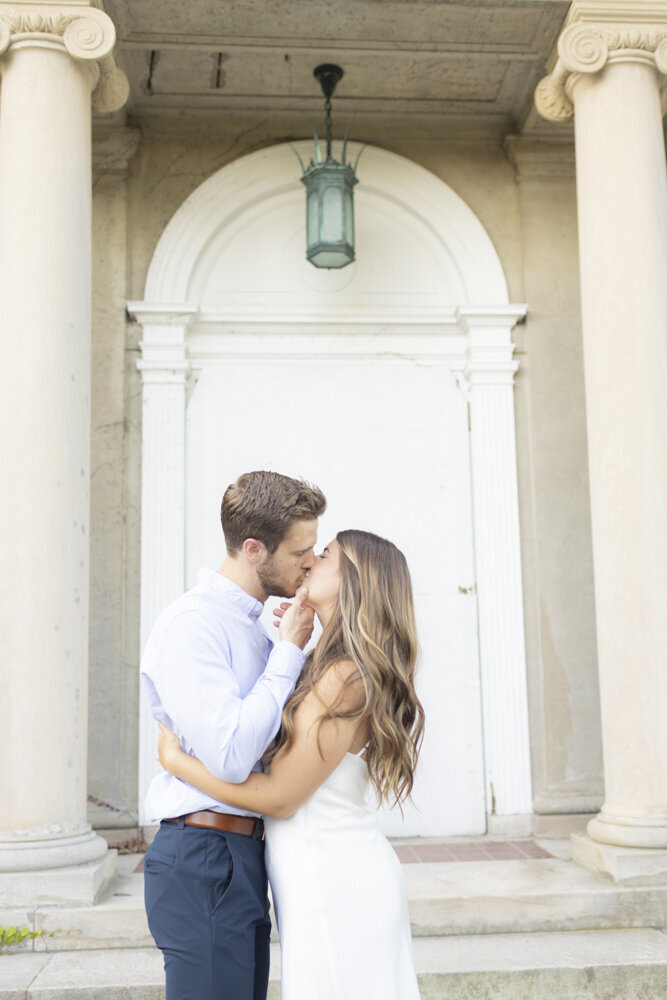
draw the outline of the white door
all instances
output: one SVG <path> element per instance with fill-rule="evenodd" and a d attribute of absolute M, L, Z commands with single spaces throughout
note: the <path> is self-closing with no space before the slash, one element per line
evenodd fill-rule
<path fill-rule="evenodd" d="M 318 544 L 322 546 L 342 528 L 362 528 L 390 538 L 405 552 L 413 577 L 421 651 L 417 688 L 426 712 L 426 731 L 413 799 L 402 815 L 394 809 L 384 817 L 385 830 L 393 835 L 430 836 L 479 833 L 486 830 L 481 707 L 473 553 L 467 405 L 445 361 L 419 361 L 384 355 L 373 358 L 324 357 L 290 360 L 292 339 L 285 337 L 285 360 L 280 360 L 280 342 L 275 341 L 271 359 L 192 358 L 197 378 L 188 403 L 186 441 L 186 585 L 193 585 L 200 565 L 217 567 L 225 554 L 218 514 L 223 489 L 243 471 L 266 468 L 317 482 L 328 498 L 328 510 L 322 519 Z"/>

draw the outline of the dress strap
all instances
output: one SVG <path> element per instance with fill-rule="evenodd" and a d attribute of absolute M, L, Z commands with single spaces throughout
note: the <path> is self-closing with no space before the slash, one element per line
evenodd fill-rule
<path fill-rule="evenodd" d="M 353 754 L 352 755 L 356 757 L 361 757 L 363 754 L 368 748 L 368 743 L 366 743 L 359 751 Z"/>

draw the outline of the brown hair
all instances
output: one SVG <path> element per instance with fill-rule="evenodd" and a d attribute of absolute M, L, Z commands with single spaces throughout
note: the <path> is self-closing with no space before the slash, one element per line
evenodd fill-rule
<path fill-rule="evenodd" d="M 340 548 L 340 587 L 337 608 L 325 628 L 315 650 L 311 652 L 295 689 L 284 710 L 281 730 L 274 745 L 264 759 L 269 760 L 280 750 L 289 748 L 294 739 L 294 712 L 326 670 L 344 661 L 350 661 L 357 667 L 350 674 L 337 701 L 319 720 L 342 718 L 367 718 L 370 732 L 366 755 L 370 778 L 380 801 L 392 800 L 399 804 L 410 795 L 424 727 L 424 712 L 413 685 L 418 648 L 411 581 L 405 557 L 391 542 L 365 531 L 347 530 L 335 536 Z M 361 681 L 363 696 L 351 699 L 354 707 L 344 711 L 342 707 L 351 686 Z"/>
<path fill-rule="evenodd" d="M 228 486 L 224 494 L 221 506 L 221 522 L 228 554 L 233 555 L 237 553 L 246 539 L 253 538 L 262 542 L 270 554 L 274 553 L 295 520 L 311 520 L 320 516 L 326 508 L 326 499 L 321 491 L 303 480 L 297 480 L 274 472 L 264 471 L 256 471 L 242 474 L 236 482 Z"/>

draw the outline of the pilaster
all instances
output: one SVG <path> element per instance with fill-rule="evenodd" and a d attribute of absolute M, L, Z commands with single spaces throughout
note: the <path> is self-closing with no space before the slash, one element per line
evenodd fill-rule
<path fill-rule="evenodd" d="M 522 590 L 516 468 L 513 381 L 519 363 L 513 358 L 512 328 L 525 314 L 525 307 L 509 306 L 503 309 L 459 309 L 458 318 L 470 341 L 460 382 L 469 399 L 476 575 L 479 605 L 479 625 L 488 812 L 490 830 L 528 832 L 532 808 Z M 512 826 L 509 817 L 522 817 Z"/>
<path fill-rule="evenodd" d="M 197 315 L 198 307 L 188 304 L 167 304 L 153 305 L 143 302 L 128 302 L 128 311 L 142 324 L 141 359 L 137 364 L 142 376 L 142 448 L 141 644 L 143 650 L 150 630 L 163 608 L 183 592 L 185 584 L 185 430 L 186 388 L 190 370 L 186 342 L 187 330 Z M 143 803 L 148 786 L 157 769 L 155 762 L 156 728 L 142 690 L 141 695 L 139 747 L 139 800 L 140 822 L 144 822 Z"/>
<path fill-rule="evenodd" d="M 522 525 L 527 650 L 529 669 L 529 699 L 534 808 L 538 825 L 575 823 L 585 826 L 584 814 L 597 813 L 603 798 L 603 776 L 592 554 L 577 232 L 574 140 L 570 128 L 562 127 L 563 134 L 542 138 L 508 135 L 503 146 L 516 172 L 523 251 L 523 281 L 530 312 L 521 340 L 523 377 L 516 388 L 515 399 L 521 460 L 519 482 Z"/>
<path fill-rule="evenodd" d="M 89 714 L 96 720 L 88 741 L 88 819 L 97 830 L 137 827 L 138 676 L 130 622 L 134 614 L 138 620 L 139 591 L 136 587 L 136 613 L 128 577 L 134 562 L 127 556 L 137 550 L 137 576 L 140 533 L 134 534 L 138 505 L 131 502 L 132 464 L 127 461 L 135 431 L 133 416 L 127 409 L 128 377 L 127 321 L 125 308 L 128 252 L 128 166 L 139 145 L 140 130 L 119 124 L 114 115 L 111 122 L 93 120 L 92 147 L 93 182 L 92 217 L 91 443 L 90 547 L 91 551 L 90 602 Z"/>

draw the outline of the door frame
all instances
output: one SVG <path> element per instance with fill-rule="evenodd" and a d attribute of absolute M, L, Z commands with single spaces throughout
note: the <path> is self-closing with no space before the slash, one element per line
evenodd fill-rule
<path fill-rule="evenodd" d="M 141 324 L 142 440 L 141 649 L 161 609 L 185 589 L 185 431 L 188 385 L 193 365 L 192 346 L 209 330 L 224 347 L 225 357 L 270 357 L 287 322 L 301 345 L 299 350 L 315 357 L 361 357 L 387 349 L 413 359 L 446 359 L 469 406 L 473 533 L 478 611 L 486 798 L 490 829 L 529 832 L 532 803 L 513 388 L 518 362 L 514 357 L 513 326 L 526 315 L 527 305 L 509 303 L 505 279 L 495 249 L 476 216 L 444 182 L 404 157 L 371 147 L 364 153 L 365 177 L 389 198 L 402 198 L 416 217 L 447 235 L 447 252 L 459 268 L 466 300 L 456 308 L 439 308 L 436 313 L 394 316 L 390 333 L 385 316 L 359 315 L 346 317 L 347 337 L 331 327 L 342 319 L 325 311 L 319 316 L 233 316 L 187 297 L 190 280 L 213 229 L 238 216 L 245 201 L 256 206 L 261 191 L 272 192 L 295 172 L 283 145 L 254 153 L 221 169 L 186 200 L 165 229 L 151 262 L 144 300 L 127 302 L 128 312 Z M 146 823 L 142 802 L 155 771 L 155 724 L 141 694 L 139 748 L 139 822 Z"/>

